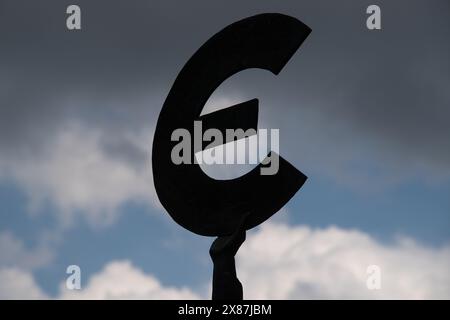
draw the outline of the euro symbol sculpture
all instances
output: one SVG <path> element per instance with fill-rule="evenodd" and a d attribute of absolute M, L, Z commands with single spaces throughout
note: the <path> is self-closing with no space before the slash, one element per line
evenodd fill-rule
<path fill-rule="evenodd" d="M 216 180 L 205 174 L 198 164 L 175 164 L 171 158 L 171 152 L 176 142 L 171 140 L 171 135 L 176 129 L 183 128 L 194 134 L 194 121 L 202 121 L 204 130 L 215 127 L 223 132 L 227 129 L 242 129 L 257 128 L 258 112 L 258 99 L 253 99 L 204 116 L 200 116 L 202 109 L 211 95 L 221 83 L 231 76 L 245 69 L 256 68 L 268 70 L 277 75 L 297 50 L 312 30 L 295 18 L 281 14 L 267 13 L 250 17 L 231 24 L 210 38 L 188 61 L 178 75 L 166 99 L 159 116 L 153 140 L 152 159 L 154 184 L 161 204 L 178 224 L 197 234 L 205 236 L 218 236 L 209 250 L 214 263 L 213 284 L 213 299 L 242 299 L 242 287 L 235 273 L 234 256 L 245 238 L 245 231 L 262 223 L 282 208 L 303 185 L 307 177 L 280 156 L 278 173 L 271 175 L 260 175 L 261 163 L 248 173 L 235 179 L 227 180 Z"/>

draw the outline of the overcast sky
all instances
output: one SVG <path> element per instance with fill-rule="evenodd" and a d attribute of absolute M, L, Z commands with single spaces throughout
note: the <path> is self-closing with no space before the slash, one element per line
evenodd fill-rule
<path fill-rule="evenodd" d="M 450 98 L 450 2 L 446 0 L 384 1 L 205 1 L 80 1 L 82 30 L 70 31 L 66 29 L 66 8 L 72 1 L 0 0 L 0 298 L 22 297 L 151 298 L 185 298 L 208 297 L 211 272 L 208 249 L 212 239 L 196 236 L 176 225 L 164 211 L 154 193 L 150 156 L 152 135 L 160 109 L 175 78 L 186 61 L 208 38 L 232 22 L 258 13 L 277 12 L 291 15 L 309 26 L 313 31 L 277 77 L 263 70 L 247 70 L 227 80 L 212 96 L 204 111 L 225 107 L 257 97 L 260 101 L 259 128 L 280 128 L 280 154 L 310 178 L 285 208 L 262 227 L 251 231 L 238 257 L 238 274 L 242 275 L 246 298 L 432 298 L 450 298 Z M 81 266 L 83 291 L 76 293 L 65 290 L 66 267 L 72 263 Z M 367 265 L 380 265 L 384 281 L 382 290 L 370 291 L 365 287 Z M 380 5 L 382 30 L 366 29 L 366 8 L 372 4 Z M 266 259 L 260 259 L 264 248 L 269 248 Z"/>

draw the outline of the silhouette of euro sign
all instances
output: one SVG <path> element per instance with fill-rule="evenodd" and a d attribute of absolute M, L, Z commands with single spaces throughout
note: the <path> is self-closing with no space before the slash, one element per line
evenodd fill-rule
<path fill-rule="evenodd" d="M 154 183 L 160 202 L 174 220 L 183 227 L 197 234 L 207 236 L 225 236 L 233 233 L 244 215 L 248 214 L 245 224 L 246 229 L 253 228 L 263 222 L 282 208 L 306 181 L 307 177 L 280 156 L 278 173 L 271 175 L 260 175 L 261 163 L 248 173 L 235 179 L 227 180 L 216 180 L 205 174 L 198 164 L 194 164 L 195 152 L 191 152 L 192 164 L 173 164 L 171 157 L 171 150 L 177 142 L 171 141 L 172 131 L 183 127 L 193 135 L 195 120 L 202 120 L 203 131 L 214 127 L 224 133 L 226 129 L 242 129 L 257 128 L 258 108 L 258 99 L 253 99 L 204 116 L 200 116 L 202 109 L 211 95 L 221 83 L 231 76 L 245 69 L 256 68 L 268 70 L 277 75 L 311 32 L 310 28 L 295 18 L 280 14 L 268 13 L 250 17 L 229 25 L 209 39 L 188 61 L 178 75 L 166 99 L 159 116 L 153 140 L 152 161 Z"/>

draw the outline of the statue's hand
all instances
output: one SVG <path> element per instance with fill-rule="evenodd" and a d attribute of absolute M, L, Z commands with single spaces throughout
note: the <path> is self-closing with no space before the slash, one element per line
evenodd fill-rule
<path fill-rule="evenodd" d="M 210 255 L 213 260 L 218 257 L 224 255 L 229 255 L 234 257 L 240 247 L 246 238 L 246 229 L 245 227 L 247 218 L 251 214 L 246 213 L 242 218 L 237 228 L 233 234 L 226 236 L 221 236 L 216 238 L 212 244 L 209 251 Z"/>

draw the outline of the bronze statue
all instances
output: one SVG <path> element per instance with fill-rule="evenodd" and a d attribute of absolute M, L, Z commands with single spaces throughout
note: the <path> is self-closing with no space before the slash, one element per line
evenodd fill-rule
<path fill-rule="evenodd" d="M 202 110 L 209 97 L 223 81 L 240 71 L 251 68 L 260 68 L 278 74 L 311 32 L 310 28 L 295 18 L 281 14 L 267 13 L 250 17 L 231 24 L 210 38 L 188 61 L 178 75 L 166 99 L 159 116 L 153 142 L 152 161 L 155 188 L 161 203 L 174 220 L 186 229 L 203 236 L 217 236 L 210 249 L 210 254 L 214 264 L 213 287 L 213 299 L 243 299 L 242 286 L 236 276 L 234 257 L 238 249 L 245 239 L 245 231 L 260 224 L 282 208 L 304 183 L 307 177 L 281 157 L 278 172 L 273 175 L 260 175 L 261 164 L 243 176 L 230 180 L 216 180 L 206 175 L 192 158 L 192 164 L 175 164 L 171 159 L 171 153 L 174 143 L 171 139 L 172 132 L 179 128 L 184 128 L 193 134 L 194 121 L 203 121 L 203 128 L 216 128 L 222 131 L 228 128 L 257 129 L 258 107 L 257 98 L 204 116 L 200 116 Z"/>

